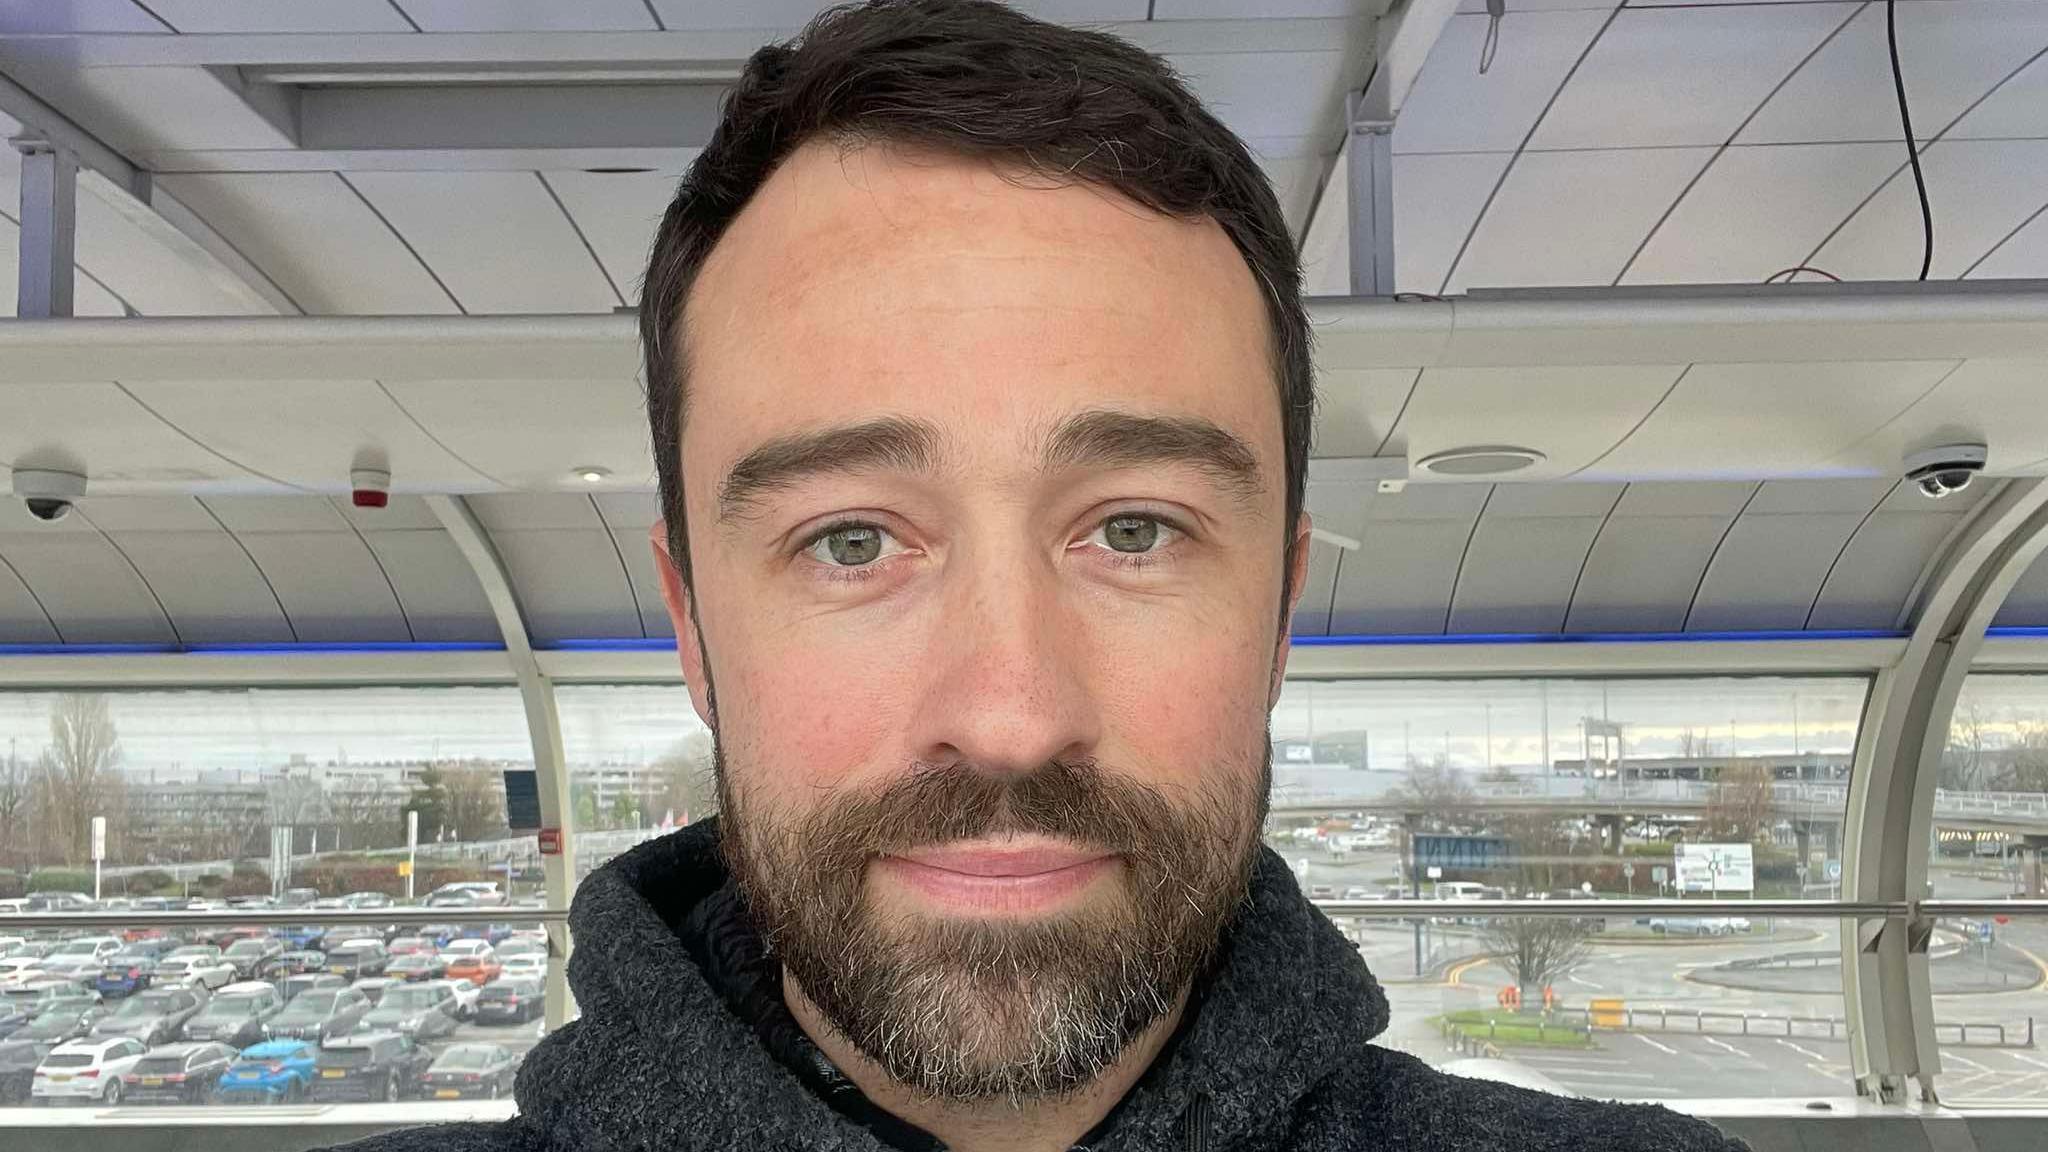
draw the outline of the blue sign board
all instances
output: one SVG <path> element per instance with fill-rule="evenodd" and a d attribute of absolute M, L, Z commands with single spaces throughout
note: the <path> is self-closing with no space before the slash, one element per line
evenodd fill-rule
<path fill-rule="evenodd" d="M 508 828 L 513 831 L 530 831 L 542 828 L 542 822 L 536 770 L 507 770 L 503 773 L 505 792 L 505 808 Z"/>
<path fill-rule="evenodd" d="M 1429 867 L 1441 867 L 1446 875 L 1454 871 L 1483 871 L 1509 867 L 1512 853 L 1508 841 L 1498 837 L 1418 834 L 1413 837 L 1415 866 L 1425 874 Z"/>

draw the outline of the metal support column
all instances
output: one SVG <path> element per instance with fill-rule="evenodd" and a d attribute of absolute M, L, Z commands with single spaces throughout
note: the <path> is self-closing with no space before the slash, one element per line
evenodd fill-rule
<path fill-rule="evenodd" d="M 1904 902 L 1910 908 L 1926 898 L 1935 791 L 1954 704 L 1987 629 L 2013 585 L 2048 545 L 2048 481 L 2024 480 L 2007 483 L 1954 542 L 1927 585 L 1905 653 L 1875 678 L 1862 718 L 1848 800 L 1842 898 L 1850 902 Z M 1844 989 L 1852 1066 L 1859 1094 L 1888 1103 L 1905 1102 L 1907 1077 L 1918 1079 L 1923 1100 L 1935 1101 L 1940 1062 L 1934 1035 L 1927 952 L 1933 921 L 1917 911 L 1845 918 L 1842 925 Z"/>
<path fill-rule="evenodd" d="M 457 495 L 429 495 L 424 499 L 471 566 L 494 613 L 522 697 L 537 777 L 542 820 L 547 827 L 560 829 L 560 853 L 542 857 L 547 907 L 567 908 L 576 882 L 576 843 L 559 716 L 551 680 L 542 673 L 535 658 L 525 618 L 501 556 L 466 501 Z M 549 939 L 547 982 L 546 1025 L 551 1031 L 570 1018 L 573 1006 L 566 980 L 566 965 L 573 943 L 565 922 L 549 922 L 546 927 Z"/>
<path fill-rule="evenodd" d="M 24 318 L 70 317 L 74 312 L 76 190 L 78 165 L 75 158 L 39 136 L 25 134 L 9 141 L 21 155 L 19 214 L 20 223 L 17 316 Z"/>
<path fill-rule="evenodd" d="M 1393 294 L 1395 269 L 1392 167 L 1392 120 L 1360 119 L 1363 101 L 1355 98 L 1350 102 L 1346 151 L 1347 194 L 1350 217 L 1348 233 L 1350 289 L 1353 296 L 1384 296 Z"/>

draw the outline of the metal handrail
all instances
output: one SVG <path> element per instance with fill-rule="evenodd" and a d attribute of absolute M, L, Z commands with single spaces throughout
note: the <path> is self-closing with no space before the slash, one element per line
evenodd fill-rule
<path fill-rule="evenodd" d="M 301 925 L 337 926 L 358 925 L 372 926 L 440 924 L 551 923 L 567 921 L 568 909 L 509 907 L 485 908 L 394 908 L 380 909 L 292 909 L 176 911 L 148 911 L 128 910 L 0 915 L 0 936 L 14 929 L 168 927 L 283 927 Z"/>

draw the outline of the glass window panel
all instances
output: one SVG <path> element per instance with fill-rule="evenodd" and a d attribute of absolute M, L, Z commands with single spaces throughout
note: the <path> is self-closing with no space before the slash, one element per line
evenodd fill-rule
<path fill-rule="evenodd" d="M 557 702 L 570 781 L 578 867 L 582 876 L 643 839 L 711 814 L 716 807 L 710 731 L 697 716 L 684 685 L 558 685 Z"/>

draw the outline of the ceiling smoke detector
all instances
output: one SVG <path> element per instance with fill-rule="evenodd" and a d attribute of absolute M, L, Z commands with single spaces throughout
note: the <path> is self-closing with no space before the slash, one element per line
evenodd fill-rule
<path fill-rule="evenodd" d="M 1482 446 L 1451 449 L 1431 454 L 1418 461 L 1416 467 L 1435 475 L 1461 477 L 1496 476 L 1524 470 L 1546 460 L 1545 453 L 1532 449 L 1508 446 Z"/>

